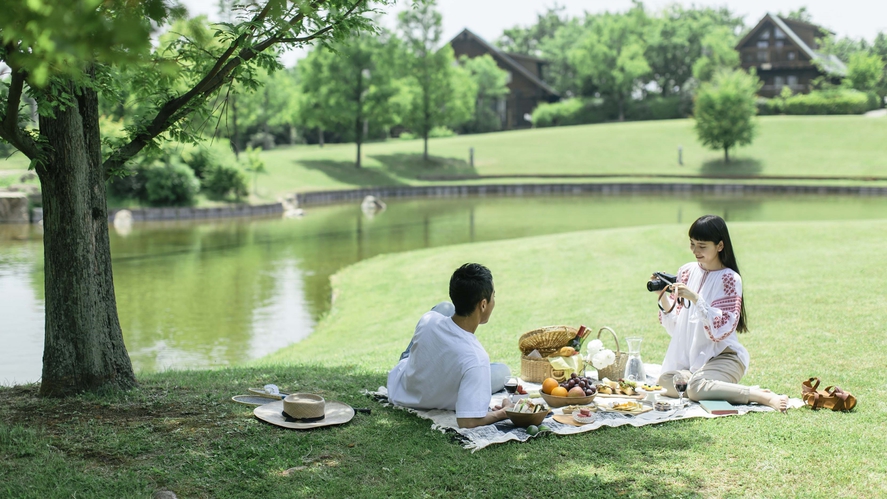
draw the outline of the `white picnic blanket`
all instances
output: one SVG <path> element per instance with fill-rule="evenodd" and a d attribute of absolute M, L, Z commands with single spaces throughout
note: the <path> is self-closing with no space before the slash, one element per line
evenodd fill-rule
<path fill-rule="evenodd" d="M 514 440 L 522 442 L 532 438 L 524 428 L 515 427 L 508 419 L 495 424 L 472 428 L 459 428 L 454 411 L 438 410 L 420 410 L 393 405 L 388 400 L 386 387 L 380 387 L 377 391 L 364 391 L 385 406 L 395 407 L 432 421 L 432 429 L 454 433 L 462 443 L 463 447 L 474 452 L 490 445 Z M 549 415 L 543 422 L 554 434 L 565 435 L 588 432 L 605 426 L 612 427 L 631 425 L 637 427 L 669 421 L 693 418 L 706 418 L 727 417 L 727 415 L 713 415 L 704 410 L 698 403 L 691 402 L 687 407 L 668 411 L 651 411 L 636 415 L 599 411 L 595 413 L 593 422 L 580 426 L 575 426 L 558 422 Z M 735 405 L 740 416 L 752 412 L 774 412 L 773 408 L 756 404 Z M 650 382 L 655 382 L 661 366 L 653 364 L 644 364 Z M 492 396 L 490 406 L 498 405 L 507 394 L 503 391 Z M 789 398 L 788 408 L 801 408 L 804 404 L 801 399 Z M 538 390 L 540 385 L 521 382 L 529 390 Z M 553 414 L 560 414 L 562 409 L 553 409 Z M 618 398 L 600 400 L 618 401 Z M 676 400 L 665 397 L 661 397 L 665 400 Z"/>

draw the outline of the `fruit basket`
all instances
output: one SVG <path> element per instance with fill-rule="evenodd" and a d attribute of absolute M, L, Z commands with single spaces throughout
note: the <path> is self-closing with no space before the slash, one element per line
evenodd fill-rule
<path fill-rule="evenodd" d="M 544 399 L 549 406 L 553 408 L 557 408 L 572 405 L 584 405 L 588 404 L 594 400 L 595 395 L 580 397 L 566 397 L 554 396 L 540 392 L 540 396 Z"/>
<path fill-rule="evenodd" d="M 564 379 L 565 373 L 562 371 L 554 370 L 547 358 L 532 358 L 527 355 L 536 349 L 543 357 L 547 357 L 555 353 L 562 347 L 567 345 L 576 335 L 578 330 L 574 327 L 559 325 L 561 326 L 548 326 L 536 329 L 523 334 L 519 340 L 519 348 L 522 354 L 521 359 L 521 379 L 529 382 L 540 383 L 545 379 L 550 377 L 560 380 Z"/>

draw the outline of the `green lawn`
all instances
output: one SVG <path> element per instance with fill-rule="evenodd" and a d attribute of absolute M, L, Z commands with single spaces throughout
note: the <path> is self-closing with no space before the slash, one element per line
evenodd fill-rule
<path fill-rule="evenodd" d="M 548 324 L 612 326 L 621 336 L 642 335 L 644 360 L 659 362 L 668 340 L 657 321 L 654 301 L 643 285 L 652 270 L 673 270 L 687 261 L 686 224 L 592 231 L 449 247 L 376 257 L 343 270 L 334 277 L 335 301 L 311 337 L 250 367 L 198 372 L 170 372 L 140 376 L 142 387 L 126 394 L 82 395 L 61 401 L 36 398 L 35 387 L 0 388 L 0 495 L 19 497 L 148 497 L 154 489 L 169 488 L 182 497 L 645 497 L 878 497 L 887 495 L 887 434 L 884 421 L 887 387 L 883 374 L 885 346 L 883 312 L 887 307 L 887 280 L 875 270 L 887 264 L 882 248 L 887 221 L 730 224 L 744 280 L 751 333 L 741 337 L 753 358 L 745 381 L 799 397 L 801 381 L 812 374 L 852 391 L 860 401 L 854 413 L 814 412 L 804 409 L 713 420 L 690 420 L 643 427 L 608 428 L 569 437 L 546 435 L 527 442 L 496 445 L 472 454 L 422 420 L 397 410 L 382 408 L 360 393 L 381 385 L 421 314 L 443 298 L 452 268 L 466 261 L 481 261 L 493 269 L 498 304 L 490 322 L 477 332 L 493 359 L 519 368 L 517 337 L 526 330 Z M 287 390 L 316 391 L 358 407 L 372 407 L 372 415 L 359 414 L 347 425 L 308 432 L 282 430 L 254 420 L 248 408 L 228 402 L 230 396 L 272 381 Z"/>
<path fill-rule="evenodd" d="M 887 120 L 860 116 L 777 116 L 760 118 L 760 131 L 753 144 L 733 151 L 734 162 L 724 165 L 722 152 L 705 149 L 698 143 L 690 120 L 650 121 L 550 128 L 431 139 L 429 149 L 434 160 L 430 166 L 421 166 L 422 141 L 418 140 L 366 144 L 364 151 L 364 169 L 354 169 L 355 146 L 350 144 L 280 148 L 263 154 L 270 174 L 259 178 L 259 190 L 267 195 L 284 191 L 352 188 L 369 185 L 423 184 L 421 176 L 472 175 L 593 174 L 670 175 L 726 174 L 804 176 L 887 176 Z M 683 146 L 684 166 L 677 166 L 677 146 Z M 468 166 L 469 150 L 475 149 L 475 168 Z"/>
<path fill-rule="evenodd" d="M 364 169 L 354 168 L 355 144 L 329 144 L 325 146 L 285 146 L 262 153 L 269 173 L 258 176 L 258 195 L 249 200 L 255 203 L 272 202 L 289 192 L 356 188 L 366 186 L 419 185 L 434 183 L 421 178 L 425 176 L 529 175 L 552 174 L 664 175 L 733 174 L 779 176 L 887 176 L 887 119 L 858 116 L 768 116 L 759 118 L 760 130 L 752 145 L 730 152 L 734 159 L 730 165 L 724 165 L 722 152 L 705 149 L 698 143 L 691 120 L 650 121 L 549 128 L 431 139 L 429 148 L 432 160 L 427 166 L 421 161 L 422 140 L 396 140 L 366 144 L 364 148 Z M 0 161 L 0 178 L 26 169 L 28 163 L 17 153 L 7 161 Z M 494 179 L 477 182 L 533 182 L 533 179 Z M 683 146 L 684 166 L 677 166 L 677 146 Z M 475 150 L 475 167 L 468 164 L 470 147 Z M 588 182 L 594 179 L 578 179 L 572 181 Z"/>

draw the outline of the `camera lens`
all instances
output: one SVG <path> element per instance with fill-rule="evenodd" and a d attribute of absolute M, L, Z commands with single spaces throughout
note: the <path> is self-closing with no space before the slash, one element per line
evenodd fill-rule
<path fill-rule="evenodd" d="M 660 279 L 655 279 L 647 281 L 647 288 L 649 292 L 659 291 L 663 289 L 667 286 L 666 282 Z"/>

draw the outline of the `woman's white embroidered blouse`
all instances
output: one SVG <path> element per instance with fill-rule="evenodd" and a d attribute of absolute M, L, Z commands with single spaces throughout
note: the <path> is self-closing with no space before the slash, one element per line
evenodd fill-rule
<path fill-rule="evenodd" d="M 700 297 L 696 303 L 687 308 L 678 303 L 670 313 L 659 312 L 660 322 L 672 338 L 662 364 L 662 372 L 673 370 L 688 370 L 695 373 L 709 360 L 722 352 L 725 348 L 730 348 L 737 353 L 740 360 L 747 370 L 749 362 L 749 355 L 746 349 L 739 343 L 736 331 L 742 303 L 742 285 L 740 275 L 728 268 L 714 271 L 706 271 L 695 261 L 681 267 L 678 272 L 678 281 L 683 283 Z"/>

